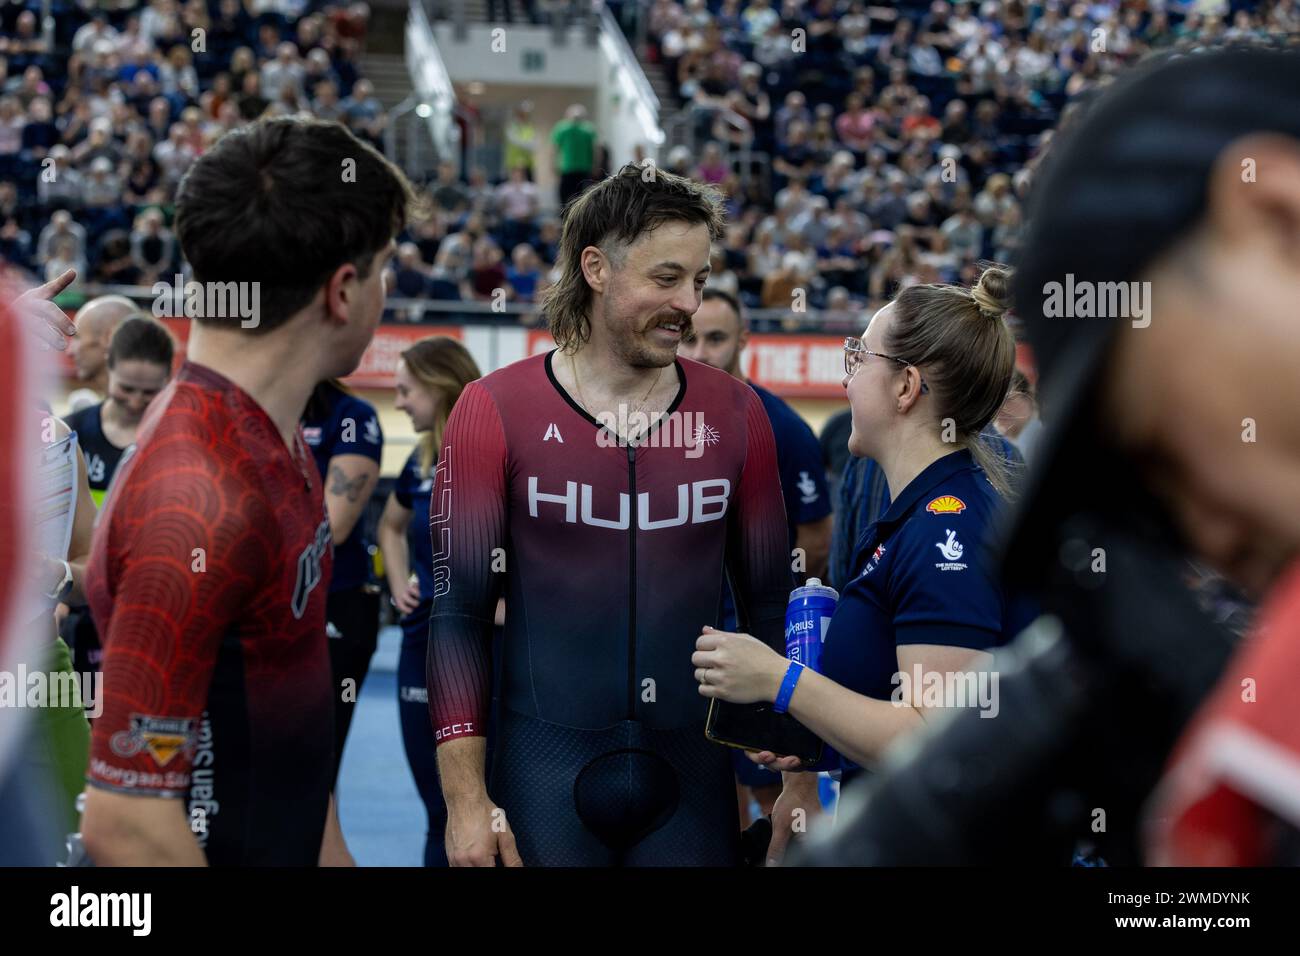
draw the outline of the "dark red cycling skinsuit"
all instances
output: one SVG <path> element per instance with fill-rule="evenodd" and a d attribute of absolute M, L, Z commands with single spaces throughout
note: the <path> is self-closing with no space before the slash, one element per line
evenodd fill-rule
<path fill-rule="evenodd" d="M 87 577 L 88 601 L 104 642 L 104 712 L 94 723 L 88 777 L 91 786 L 132 794 L 183 799 L 192 828 L 211 865 L 313 865 L 318 861 L 332 783 L 333 701 L 324 609 L 333 555 L 319 474 L 299 432 L 292 453 L 269 416 L 249 394 L 212 369 L 188 361 L 146 413 L 134 455 L 123 465 L 96 530 Z"/>
<path fill-rule="evenodd" d="M 635 447 L 619 446 L 616 437 L 569 398 L 553 375 L 553 352 L 513 364 L 467 386 L 449 417 L 430 508 L 436 583 L 428 660 L 430 711 L 439 745 L 463 736 L 485 736 L 491 693 L 491 638 L 495 603 L 503 587 L 507 609 L 500 692 L 501 711 L 494 735 L 488 794 L 507 814 L 525 865 L 730 865 L 739 861 L 735 782 L 726 748 L 705 740 L 703 729 L 708 701 L 698 693 L 691 656 L 703 625 L 717 623 L 725 573 L 732 578 L 742 628 L 775 648 L 783 648 L 783 616 L 792 582 L 785 516 L 770 423 L 756 392 L 727 374 L 682 358 L 675 362 L 680 388 L 667 416 Z"/>

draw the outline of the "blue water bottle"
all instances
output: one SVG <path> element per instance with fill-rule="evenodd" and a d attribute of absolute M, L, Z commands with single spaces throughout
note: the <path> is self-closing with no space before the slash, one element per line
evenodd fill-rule
<path fill-rule="evenodd" d="M 821 646 L 838 602 L 838 594 L 835 589 L 823 584 L 818 578 L 809 578 L 804 586 L 798 587 L 791 593 L 785 619 L 786 653 L 789 660 L 798 661 L 814 671 L 820 671 Z"/>

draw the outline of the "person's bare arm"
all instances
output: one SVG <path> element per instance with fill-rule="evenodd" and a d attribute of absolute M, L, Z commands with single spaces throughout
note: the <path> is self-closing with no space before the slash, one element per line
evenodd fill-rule
<path fill-rule="evenodd" d="M 323 834 L 318 863 L 323 867 L 343 867 L 356 866 L 356 862 L 349 851 L 343 836 L 338 818 L 336 804 L 333 794 L 330 794 L 326 822 Z"/>
<path fill-rule="evenodd" d="M 403 614 L 409 614 L 418 606 L 420 598 L 419 586 L 410 582 L 411 571 L 406 530 L 411 520 L 412 510 L 405 507 L 398 501 L 395 494 L 390 493 L 378 523 L 377 534 L 378 542 L 383 559 L 385 577 L 388 583 L 393 605 Z"/>
<path fill-rule="evenodd" d="M 72 571 L 73 585 L 65 601 L 72 605 L 83 605 L 86 600 L 84 586 L 85 570 L 89 559 L 96 514 L 96 507 L 89 488 L 85 458 L 78 447 L 78 486 L 73 527 L 68 551 L 67 560 Z"/>
<path fill-rule="evenodd" d="M 361 516 L 378 479 L 379 473 L 379 463 L 364 455 L 346 454 L 333 456 L 329 462 L 325 487 L 326 506 L 329 517 L 332 535 L 336 546 L 347 540 Z"/>
<path fill-rule="evenodd" d="M 92 786 L 87 788 L 81 831 L 86 850 L 97 866 L 207 866 L 207 860 L 186 818 L 184 801 L 177 798 L 124 794 Z"/>

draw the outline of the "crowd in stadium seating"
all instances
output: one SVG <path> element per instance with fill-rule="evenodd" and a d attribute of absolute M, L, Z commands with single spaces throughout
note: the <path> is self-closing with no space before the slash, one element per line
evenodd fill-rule
<path fill-rule="evenodd" d="M 870 6 L 857 0 L 707 0 L 654 0 L 649 13 L 650 57 L 663 64 L 683 104 L 694 111 L 701 150 L 679 149 L 668 166 L 720 184 L 729 197 L 731 221 L 720 279 L 752 306 L 790 308 L 792 289 L 805 288 L 811 303 L 831 309 L 830 322 L 856 323 L 862 308 L 915 281 L 973 281 L 975 260 L 1013 258 L 1033 164 L 1069 105 L 1151 50 L 1300 30 L 1300 4 L 1293 2 L 1028 2 L 915 2 Z M 768 156 L 771 177 L 745 176 L 745 149 Z M 733 169 L 721 159 L 724 148 L 741 160 Z"/>
<path fill-rule="evenodd" d="M 715 255 L 710 284 L 731 291 L 751 307 L 784 310 L 789 319 L 758 321 L 759 328 L 800 327 L 790 306 L 805 300 L 819 326 L 837 331 L 860 327 L 862 311 L 913 281 L 974 281 L 979 259 L 1013 259 L 1033 165 L 1070 105 L 1151 50 L 1300 30 L 1300 4 L 1292 0 L 1259 3 L 1222 0 L 1183 2 L 914 2 L 872 7 L 857 0 L 654 0 L 648 5 L 649 60 L 663 65 L 684 107 L 693 111 L 696 149 L 682 145 L 668 153 L 666 168 L 719 186 L 726 196 L 730 229 Z M 545 285 L 559 225 L 537 209 L 537 191 L 522 172 L 491 188 L 479 169 L 464 183 L 447 167 L 433 186 L 443 218 L 413 238 L 402 275 L 404 289 L 447 299 L 488 299 L 501 287 L 513 301 L 530 302 Z M 507 129 L 506 170 L 532 166 L 532 151 L 550 145 L 532 130 L 526 103 Z M 521 149 L 513 131 L 527 130 L 529 147 Z"/>
<path fill-rule="evenodd" d="M 863 309 L 915 281 L 974 281 L 976 260 L 1012 258 L 1035 160 L 1070 104 L 1152 49 L 1300 30 L 1300 0 L 1186 0 L 1073 3 L 1045 0 L 903 2 L 874 7 L 855 0 L 653 0 L 645 4 L 649 62 L 661 64 L 692 120 L 695 148 L 680 146 L 666 156 L 667 168 L 718 185 L 726 197 L 730 226 L 715 256 L 712 284 L 737 294 L 749 306 L 789 310 L 800 292 L 827 328 L 856 327 Z M 357 66 L 369 10 L 314 0 L 127 0 L 95 6 L 87 0 L 54 0 L 54 33 L 49 42 L 38 27 L 39 0 L 0 2 L 0 256 L 47 276 L 73 264 L 89 284 L 147 284 L 178 269 L 178 246 L 168 227 L 175 187 L 190 162 L 223 132 L 260 115 L 310 115 L 340 120 L 381 149 L 387 115 Z M 392 296 L 452 300 L 536 302 L 554 266 L 559 224 L 532 179 L 538 149 L 583 153 L 596 130 L 576 111 L 566 116 L 564 134 L 535 128 L 530 104 L 521 103 L 506 127 L 502 179 L 446 162 L 424 190 L 438 214 L 407 229 L 393 266 Z M 594 143 L 591 175 L 609 171 L 602 150 Z M 560 191 L 571 195 L 582 176 L 568 175 Z"/>
<path fill-rule="evenodd" d="M 177 244 L 169 228 L 176 186 L 190 163 L 224 132 L 261 115 L 311 115 L 344 121 L 359 137 L 380 144 L 387 118 L 369 82 L 359 76 L 358 57 L 364 43 L 369 12 L 365 4 L 344 5 L 307 0 L 166 0 L 105 2 L 52 0 L 52 32 L 48 36 L 39 28 L 40 0 L 0 2 L 0 257 L 47 278 L 75 265 L 80 286 L 149 284 L 160 277 L 168 281 L 180 265 Z"/>

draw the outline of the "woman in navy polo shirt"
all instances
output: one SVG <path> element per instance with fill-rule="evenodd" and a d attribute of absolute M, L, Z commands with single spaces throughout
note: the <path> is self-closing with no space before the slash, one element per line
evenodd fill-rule
<path fill-rule="evenodd" d="M 388 498 L 379 523 L 378 536 L 392 603 L 402 615 L 403 638 L 398 667 L 399 712 L 406 755 L 429 820 L 424 855 L 424 866 L 447 866 L 445 847 L 446 812 L 437 775 L 434 738 L 427 703 L 425 663 L 429 632 L 429 617 L 434 596 L 432 540 L 430 530 L 430 501 L 441 440 L 450 412 L 465 385 L 481 376 L 471 355 L 458 341 L 441 335 L 418 340 L 402 354 L 396 369 L 396 409 L 406 412 L 420 437 Z"/>
<path fill-rule="evenodd" d="M 1005 465 L 978 437 L 1006 398 L 1014 363 L 1014 339 L 1003 318 L 1010 292 L 1010 273 L 991 267 L 973 289 L 940 285 L 912 285 L 874 316 L 862 339 L 846 339 L 846 386 L 852 414 L 850 453 L 880 462 L 890 489 L 899 489 L 887 511 L 858 540 L 846 585 L 822 646 L 821 673 L 806 672 L 751 636 L 704 629 L 693 658 L 701 694 L 742 704 L 766 699 L 787 710 L 840 754 L 846 783 L 877 761 L 892 742 L 923 726 L 934 708 L 954 703 L 936 692 L 944 686 L 981 687 L 978 673 L 991 663 L 990 649 L 1007 642 L 1029 618 L 1006 598 L 985 544 L 989 529 L 1010 487 Z M 800 769 L 796 758 L 760 753 L 751 758 L 784 772 Z M 966 704 L 994 708 L 997 700 L 976 693 Z M 975 680 L 957 680 L 974 671 Z"/>

